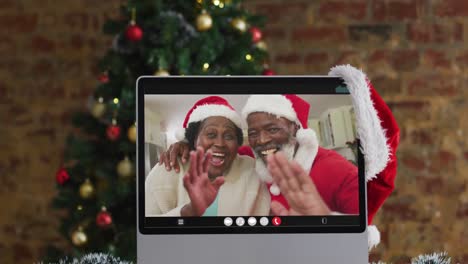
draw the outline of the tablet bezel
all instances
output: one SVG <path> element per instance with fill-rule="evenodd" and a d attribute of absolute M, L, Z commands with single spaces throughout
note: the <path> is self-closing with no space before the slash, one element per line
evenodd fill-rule
<path fill-rule="evenodd" d="M 358 217 L 359 225 L 349 226 L 329 225 L 334 221 L 339 221 L 349 216 L 299 216 L 303 218 L 317 219 L 317 217 L 326 218 L 328 223 L 315 226 L 283 226 L 279 228 L 274 226 L 234 227 L 236 226 L 227 227 L 222 224 L 224 217 L 215 217 L 222 223 L 217 227 L 180 227 L 176 225 L 170 227 L 166 226 L 158 228 L 145 226 L 144 163 L 144 133 L 145 129 L 144 114 L 144 94 L 156 94 L 202 94 L 206 95 L 219 94 L 299 94 L 349 94 L 346 89 L 337 91 L 337 87 L 346 87 L 345 82 L 341 78 L 325 76 L 169 76 L 165 77 L 155 76 L 141 76 L 137 81 L 137 131 L 137 212 L 138 232 L 151 235 L 164 234 L 253 234 L 266 233 L 270 234 L 281 233 L 305 233 L 309 234 L 320 233 L 363 233 L 366 229 L 367 223 L 365 170 L 363 154 L 358 143 L 358 159 L 359 203 L 360 215 L 350 217 Z M 176 220 L 182 218 L 190 221 L 190 218 L 180 217 L 164 217 L 168 220 Z M 310 87 L 318 87 L 316 91 L 310 92 Z"/>

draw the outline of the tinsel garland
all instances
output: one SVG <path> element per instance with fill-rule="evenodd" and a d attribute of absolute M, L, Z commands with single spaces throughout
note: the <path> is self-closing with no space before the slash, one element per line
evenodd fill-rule
<path fill-rule="evenodd" d="M 440 253 L 435 253 L 423 255 L 418 256 L 420 257 L 414 258 L 412 260 L 412 264 L 450 264 L 451 262 L 451 258 L 447 256 L 447 252 L 442 252 Z"/>
<path fill-rule="evenodd" d="M 449 264 L 451 263 L 451 259 L 452 258 L 448 257 L 447 252 L 439 252 L 441 253 L 437 253 L 418 255 L 420 256 L 411 259 L 411 264 Z M 384 262 L 379 262 L 381 261 L 377 262 L 370 263 L 373 264 L 387 264 Z"/>
<path fill-rule="evenodd" d="M 99 253 L 89 253 L 78 259 L 77 258 L 69 259 L 71 258 L 66 258 L 62 259 L 57 262 L 52 262 L 55 264 L 109 264 L 133 264 L 133 262 L 124 261 L 117 257 L 115 257 L 109 254 Z M 46 264 L 44 263 L 39 263 L 42 264 Z"/>
<path fill-rule="evenodd" d="M 99 264 L 103 263 L 110 264 L 133 264 L 133 262 L 124 261 L 118 258 L 108 254 L 98 253 L 92 253 L 86 255 L 79 259 L 71 259 L 66 258 L 59 261 L 58 264 Z M 451 264 L 451 258 L 447 256 L 447 252 L 442 252 L 440 253 L 425 254 L 414 258 L 411 260 L 411 264 Z M 370 264 L 386 264 L 383 262 L 374 262 Z"/>

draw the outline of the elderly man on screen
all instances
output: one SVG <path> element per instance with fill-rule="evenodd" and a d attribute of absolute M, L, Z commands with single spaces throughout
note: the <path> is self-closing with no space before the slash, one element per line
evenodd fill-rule
<path fill-rule="evenodd" d="M 296 95 L 288 95 L 253 95 L 249 97 L 242 111 L 242 115 L 248 125 L 248 140 L 256 159 L 255 171 L 268 185 L 271 197 L 271 210 L 274 215 L 328 215 L 334 212 L 345 214 L 359 214 L 359 201 L 358 168 L 335 151 L 325 149 L 319 146 L 315 132 L 307 126 L 310 104 Z"/>

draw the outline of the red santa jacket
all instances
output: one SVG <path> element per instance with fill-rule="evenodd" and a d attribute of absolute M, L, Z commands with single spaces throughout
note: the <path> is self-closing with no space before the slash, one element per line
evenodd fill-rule
<path fill-rule="evenodd" d="M 309 174 L 322 198 L 331 211 L 347 214 L 359 214 L 359 199 L 358 170 L 356 166 L 334 151 L 319 147 L 317 154 L 314 160 Z M 284 207 L 289 208 L 287 201 L 281 194 L 277 195 L 271 194 L 271 200 L 280 202 Z M 252 150 L 248 147 L 244 146 L 240 148 L 239 153 L 253 156 Z"/>
<path fill-rule="evenodd" d="M 332 150 L 329 150 L 319 147 L 318 151 L 310 171 L 309 174 L 322 198 L 331 211 L 347 214 L 359 214 L 359 199 L 358 168 L 347 160 L 344 157 Z M 285 198 L 281 195 L 271 195 L 271 200 L 281 202 L 286 208 L 290 208 Z"/>

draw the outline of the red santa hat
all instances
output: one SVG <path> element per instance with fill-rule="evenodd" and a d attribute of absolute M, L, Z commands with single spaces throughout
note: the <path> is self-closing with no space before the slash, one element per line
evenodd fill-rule
<path fill-rule="evenodd" d="M 228 119 L 233 122 L 236 126 L 240 128 L 242 123 L 240 117 L 233 107 L 229 104 L 227 100 L 221 97 L 217 96 L 208 96 L 196 102 L 193 106 L 188 112 L 184 120 L 183 124 L 183 128 L 176 132 L 176 137 L 179 141 L 185 139 L 185 130 L 190 123 L 202 121 L 208 117 L 219 116 L 224 117 Z"/>
<path fill-rule="evenodd" d="M 309 103 L 298 96 L 293 94 L 287 94 L 283 95 L 253 95 L 249 97 L 242 111 L 242 116 L 245 121 L 249 114 L 256 112 L 263 112 L 275 115 L 278 117 L 282 117 L 297 124 L 299 128 L 296 133 L 296 139 L 299 144 L 299 147 L 295 153 L 294 160 L 298 162 L 305 171 L 309 171 L 316 156 L 319 144 L 315 131 L 312 129 L 308 128 L 308 121 L 310 105 Z M 268 183 L 272 183 L 272 178 L 263 163 L 257 160 L 256 167 L 259 176 Z M 279 195 L 279 188 L 275 185 L 269 190 L 274 194 Z"/>
<path fill-rule="evenodd" d="M 397 124 L 390 109 L 374 88 L 365 74 L 361 71 L 349 65 L 341 65 L 332 68 L 329 73 L 330 76 L 336 76 L 342 78 L 350 92 L 355 110 L 357 127 L 361 145 L 361 149 L 365 160 L 365 174 L 367 185 L 368 233 L 368 242 L 369 250 L 380 242 L 380 236 L 379 232 L 375 226 L 371 224 L 374 216 L 385 200 L 393 192 L 397 165 L 396 155 L 396 150 L 399 143 L 399 129 Z"/>

